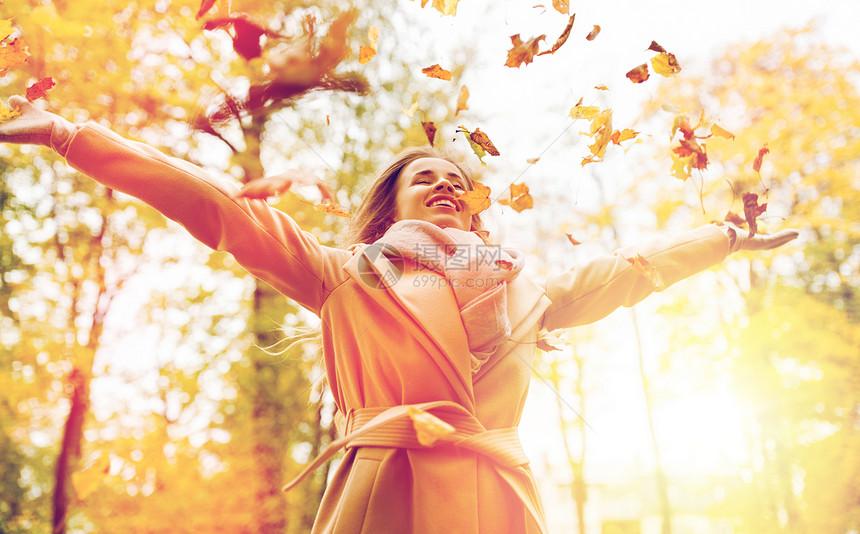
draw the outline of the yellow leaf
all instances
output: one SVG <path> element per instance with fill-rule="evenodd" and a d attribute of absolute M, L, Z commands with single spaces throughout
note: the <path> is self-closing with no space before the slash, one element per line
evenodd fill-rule
<path fill-rule="evenodd" d="M 439 11 L 443 16 L 448 15 L 452 16 L 456 15 L 456 11 L 457 5 L 459 0 L 433 0 L 433 7 Z"/>
<path fill-rule="evenodd" d="M 534 202 L 533 197 L 530 195 L 528 186 L 524 183 L 520 184 L 511 184 L 508 196 L 499 200 L 500 204 L 511 206 L 516 212 L 521 212 L 526 209 L 532 209 Z"/>
<path fill-rule="evenodd" d="M 408 110 L 401 107 L 401 110 L 407 117 L 412 118 L 415 112 L 418 108 L 420 103 L 416 101 L 412 104 Z"/>
<path fill-rule="evenodd" d="M 673 54 L 667 52 L 663 52 L 652 58 L 651 62 L 654 71 L 665 77 L 670 77 L 680 72 L 681 68 Z"/>
<path fill-rule="evenodd" d="M 4 104 L 0 103 L 0 122 L 5 122 L 16 118 L 22 113 L 18 110 L 14 110 L 7 108 Z"/>
<path fill-rule="evenodd" d="M 7 20 L 0 20 L 0 41 L 5 40 L 14 30 L 12 24 L 12 18 Z"/>
<path fill-rule="evenodd" d="M 463 85 L 460 89 L 458 97 L 457 108 L 455 113 L 455 117 L 461 111 L 469 110 L 467 102 L 469 97 L 469 91 L 466 85 Z"/>
<path fill-rule="evenodd" d="M 581 106 L 581 101 L 570 110 L 570 117 L 574 119 L 585 119 L 590 120 L 595 118 L 600 111 L 599 107 L 591 106 Z"/>
<path fill-rule="evenodd" d="M 569 14 L 569 0 L 553 0 L 552 3 L 553 7 L 560 13 L 565 15 Z"/>
<path fill-rule="evenodd" d="M 322 212 L 338 216 L 348 218 L 353 216 L 342 207 L 336 204 L 329 202 L 323 202 L 314 206 L 315 211 Z"/>
<path fill-rule="evenodd" d="M 692 155 L 684 157 L 680 157 L 673 153 L 672 155 L 673 164 L 671 168 L 671 174 L 677 178 L 685 181 L 687 179 L 691 176 L 692 162 Z"/>
<path fill-rule="evenodd" d="M 26 64 L 29 58 L 29 53 L 27 45 L 20 39 L 16 38 L 8 44 L 0 47 L 0 76 L 4 76 L 12 68 Z"/>
<path fill-rule="evenodd" d="M 425 446 L 433 446 L 437 440 L 455 434 L 455 428 L 451 425 L 431 414 L 425 411 L 411 406 L 407 406 L 407 413 L 413 423 L 419 443 Z"/>
<path fill-rule="evenodd" d="M 716 123 L 711 126 L 711 133 L 716 136 L 734 140 L 735 135 L 721 127 Z"/>
<path fill-rule="evenodd" d="M 364 64 L 368 63 L 376 54 L 376 49 L 372 47 L 366 46 L 361 46 L 359 52 L 359 63 Z"/>
<path fill-rule="evenodd" d="M 480 182 L 474 181 L 473 183 L 474 189 L 465 192 L 458 196 L 457 199 L 465 203 L 469 209 L 471 215 L 475 215 L 485 210 L 491 205 L 491 201 L 489 197 L 491 189 Z"/>

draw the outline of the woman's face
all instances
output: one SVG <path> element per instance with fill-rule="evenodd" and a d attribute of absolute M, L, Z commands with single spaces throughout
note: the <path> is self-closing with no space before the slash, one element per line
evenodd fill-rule
<path fill-rule="evenodd" d="M 467 206 L 456 198 L 467 190 L 467 182 L 455 164 L 443 159 L 433 158 L 419 158 L 403 168 L 398 178 L 396 200 L 395 222 L 408 219 L 415 219 L 433 223 L 442 228 L 452 227 L 467 231 L 471 229 L 471 215 Z"/>

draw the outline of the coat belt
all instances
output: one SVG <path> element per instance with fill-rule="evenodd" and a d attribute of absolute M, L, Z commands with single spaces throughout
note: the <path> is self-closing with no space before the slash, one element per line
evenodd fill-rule
<path fill-rule="evenodd" d="M 282 488 L 286 492 L 294 487 L 311 472 L 318 468 L 342 448 L 365 447 L 408 448 L 417 449 L 428 448 L 418 442 L 413 424 L 408 412 L 412 408 L 428 412 L 454 427 L 455 431 L 450 435 L 440 438 L 437 443 L 459 447 L 479 453 L 505 468 L 498 470 L 502 477 L 522 499 L 530 514 L 543 531 L 545 527 L 542 510 L 535 496 L 517 480 L 517 475 L 529 476 L 524 468 L 528 463 L 528 459 L 522 449 L 516 427 L 488 430 L 469 412 L 460 405 L 450 401 L 438 401 L 426 403 L 388 407 L 354 409 L 347 414 L 344 436 L 332 442 L 291 481 Z"/>

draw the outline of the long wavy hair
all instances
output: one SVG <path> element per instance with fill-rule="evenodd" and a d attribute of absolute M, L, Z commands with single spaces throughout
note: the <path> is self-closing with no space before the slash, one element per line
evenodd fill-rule
<path fill-rule="evenodd" d="M 359 243 L 372 243 L 380 239 L 393 223 L 396 212 L 396 202 L 398 179 L 403 169 L 412 162 L 422 158 L 436 158 L 445 160 L 455 165 L 465 180 L 468 190 L 474 189 L 473 180 L 470 170 L 449 155 L 429 146 L 407 148 L 401 151 L 390 164 L 369 183 L 362 192 L 363 200 L 352 217 L 347 236 L 347 246 Z M 471 218 L 471 230 L 475 231 L 484 229 L 479 215 L 475 214 Z"/>

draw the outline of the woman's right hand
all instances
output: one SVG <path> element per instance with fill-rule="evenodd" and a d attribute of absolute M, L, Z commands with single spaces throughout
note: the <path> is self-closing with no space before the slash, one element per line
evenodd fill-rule
<path fill-rule="evenodd" d="M 57 150 L 64 146 L 74 128 L 72 124 L 55 114 L 38 109 L 24 98 L 19 96 L 12 96 L 8 101 L 11 108 L 20 111 L 19 115 L 13 119 L 0 124 L 0 142 L 20 144 L 36 144 L 51 147 Z"/>

